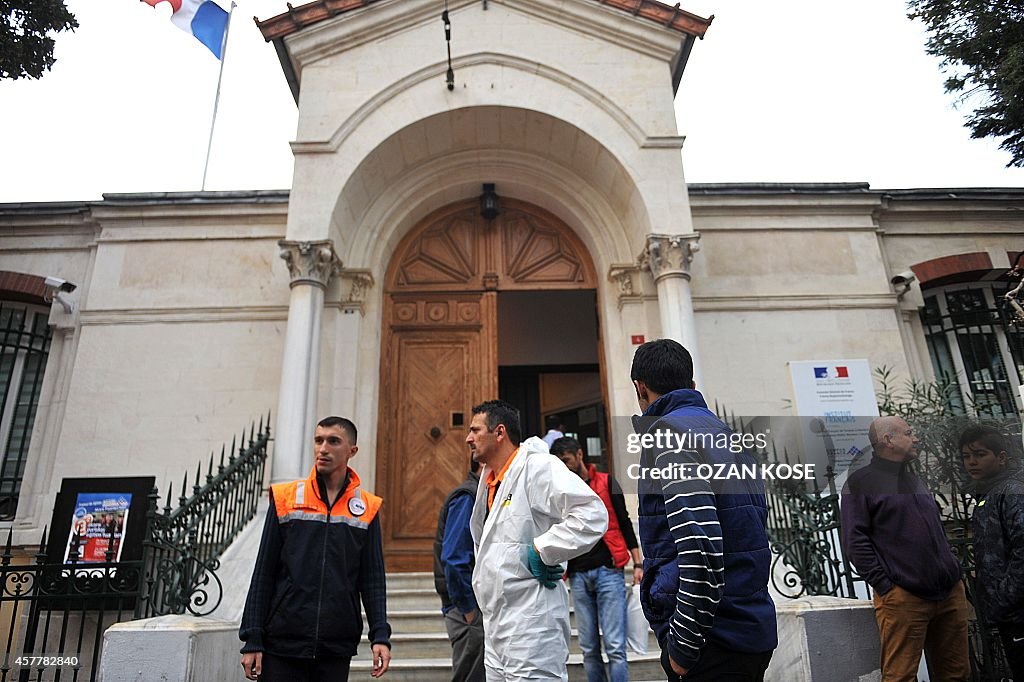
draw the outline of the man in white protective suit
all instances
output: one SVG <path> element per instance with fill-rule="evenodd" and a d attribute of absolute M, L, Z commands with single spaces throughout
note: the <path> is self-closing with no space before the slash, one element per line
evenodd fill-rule
<path fill-rule="evenodd" d="M 518 410 L 506 402 L 494 400 L 475 406 L 467 440 L 475 460 L 483 465 L 470 525 L 477 555 L 472 584 L 484 621 L 486 674 L 488 682 L 509 682 L 523 680 L 568 680 L 567 662 L 570 631 L 567 589 L 561 579 L 567 561 L 590 550 L 604 536 L 608 521 L 604 503 L 584 482 L 548 453 L 545 443 L 535 436 L 520 444 L 521 432 Z"/>

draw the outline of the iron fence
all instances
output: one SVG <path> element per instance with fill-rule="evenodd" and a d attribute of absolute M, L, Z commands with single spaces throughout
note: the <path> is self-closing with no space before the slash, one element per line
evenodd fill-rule
<path fill-rule="evenodd" d="M 187 474 L 177 499 L 169 488 L 162 510 L 158 490 L 151 491 L 141 560 L 115 561 L 115 525 L 111 523 L 104 562 L 87 562 L 81 560 L 79 535 L 72 533 L 67 557 L 49 555 L 45 529 L 35 557 L 17 557 L 13 548 L 11 530 L 0 558 L 0 635 L 6 642 L 0 667 L 0 682 L 96 681 L 104 631 L 114 623 L 160 615 L 188 613 L 199 617 L 213 612 L 221 602 L 222 588 L 216 574 L 221 554 L 255 514 L 262 492 L 270 434 L 268 414 L 267 423 L 254 424 L 221 453 L 216 465 L 212 454 L 204 472 L 198 469 L 190 487 Z"/>
<path fill-rule="evenodd" d="M 9 530 L 5 551 L 0 558 L 0 619 L 7 642 L 0 671 L 0 682 L 9 680 L 28 681 L 95 679 L 95 665 L 99 659 L 103 632 L 112 624 L 133 618 L 142 583 L 142 563 L 138 561 L 114 561 L 114 527 L 111 525 L 107 551 L 103 563 L 80 562 L 80 538 L 72 534 L 67 562 L 49 561 L 45 530 L 34 563 L 12 566 L 12 536 Z"/>

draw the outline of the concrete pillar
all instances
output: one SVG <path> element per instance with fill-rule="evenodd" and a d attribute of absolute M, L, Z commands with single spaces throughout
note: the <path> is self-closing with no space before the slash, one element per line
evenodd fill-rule
<path fill-rule="evenodd" d="M 305 477 L 312 465 L 312 435 L 317 417 L 317 403 L 321 321 L 326 287 L 331 278 L 341 271 L 341 263 L 330 240 L 316 241 L 295 241 L 281 240 L 281 255 L 287 264 L 291 275 L 291 293 L 285 343 L 270 482 L 275 483 Z"/>
<path fill-rule="evenodd" d="M 677 340 L 691 353 L 694 365 L 694 379 L 698 388 L 702 389 L 700 361 L 690 283 L 690 264 L 699 248 L 699 234 L 671 235 L 648 234 L 647 245 L 641 260 L 642 264 L 650 270 L 656 284 L 662 337 Z"/>

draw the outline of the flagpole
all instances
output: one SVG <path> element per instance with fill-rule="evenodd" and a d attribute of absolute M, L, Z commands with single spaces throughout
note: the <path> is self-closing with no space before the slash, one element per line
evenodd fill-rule
<path fill-rule="evenodd" d="M 217 114 L 223 74 L 227 51 L 228 40 L 231 24 L 231 20 L 236 3 L 232 1 L 229 11 L 223 42 L 221 48 L 220 65 L 210 130 L 208 145 L 204 167 L 201 191 L 205 191 L 206 181 Z"/>

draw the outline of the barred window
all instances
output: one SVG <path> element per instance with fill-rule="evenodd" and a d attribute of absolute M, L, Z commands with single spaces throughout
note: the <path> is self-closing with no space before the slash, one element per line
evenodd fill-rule
<path fill-rule="evenodd" d="M 0 520 L 12 519 L 16 511 L 19 491 L 26 464 L 32 431 L 51 340 L 51 330 L 47 323 L 49 311 L 45 307 L 0 301 L 0 444 L 4 445 L 0 462 Z"/>
<path fill-rule="evenodd" d="M 937 376 L 947 376 L 955 381 L 958 391 L 954 398 L 955 405 L 960 411 L 995 417 L 1016 415 L 1022 408 L 1019 390 L 1024 378 L 1024 332 L 1012 324 L 1011 315 L 1005 305 L 1000 305 L 1002 292 L 987 284 L 953 285 L 924 291 L 925 306 L 922 312 L 922 322 L 933 367 Z"/>

